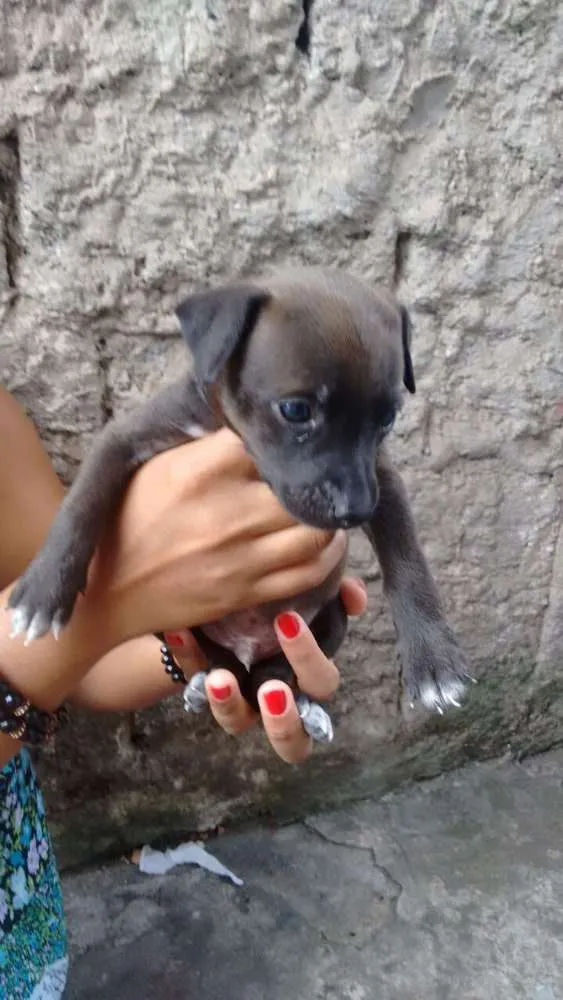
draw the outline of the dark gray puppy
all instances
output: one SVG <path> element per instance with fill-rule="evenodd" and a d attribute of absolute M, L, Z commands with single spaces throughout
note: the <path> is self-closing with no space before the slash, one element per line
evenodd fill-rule
<path fill-rule="evenodd" d="M 89 564 L 107 521 L 111 518 L 134 471 L 156 454 L 226 424 L 239 434 L 262 476 L 288 511 L 298 520 L 323 529 L 363 527 L 376 552 L 393 617 L 404 684 L 411 699 L 440 710 L 459 703 L 468 674 L 466 660 L 444 616 L 437 590 L 418 541 L 404 486 L 383 445 L 401 404 L 402 386 L 415 393 L 408 313 L 392 297 L 340 272 L 301 268 L 193 294 L 176 310 L 192 364 L 186 374 L 134 411 L 109 423 L 93 446 L 59 512 L 45 544 L 9 596 L 14 634 L 26 633 L 28 641 L 52 630 L 55 634 L 69 622 L 78 593 L 85 589 Z M 250 702 L 255 705 L 257 688 L 268 676 L 294 680 L 291 668 L 279 650 L 271 624 L 280 605 L 239 613 L 197 630 L 197 637 L 213 662 L 233 667 Z M 305 616 L 325 653 L 334 655 L 346 632 L 346 616 L 338 596 L 343 564 L 321 588 L 284 604 Z M 203 687 L 195 681 L 193 708 Z"/>

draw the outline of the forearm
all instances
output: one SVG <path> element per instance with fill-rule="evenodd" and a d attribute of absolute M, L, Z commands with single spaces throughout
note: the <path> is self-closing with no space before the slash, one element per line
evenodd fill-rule
<path fill-rule="evenodd" d="M 95 711 L 119 712 L 138 711 L 166 698 L 179 693 L 179 689 L 165 672 L 161 662 L 158 640 L 152 636 L 146 636 L 127 643 L 113 650 L 97 662 L 72 692 L 69 700 L 73 704 Z M 188 676 L 192 671 L 193 660 L 187 660 L 181 665 Z"/>
<path fill-rule="evenodd" d="M 0 593 L 0 675 L 38 708 L 52 712 L 64 702 L 93 665 L 116 644 L 106 628 L 102 608 L 93 600 L 86 597 L 79 601 L 71 621 L 57 642 L 50 634 L 26 647 L 21 638 L 10 639 L 11 624 L 9 613 L 5 610 L 9 589 Z M 17 748 L 14 741 L 3 735 L 0 739 L 0 766 L 7 761 Z"/>
<path fill-rule="evenodd" d="M 0 528 L 0 588 L 5 587 L 21 574 L 43 543 L 59 505 L 64 495 L 64 489 L 54 470 L 31 421 L 27 418 L 13 398 L 0 385 L 0 462 L 3 472 L 0 478 L 0 509 L 2 513 Z"/>
<path fill-rule="evenodd" d="M 64 493 L 63 487 L 56 475 L 33 425 L 12 397 L 0 386 L 0 462 L 11 473 L 0 478 L 0 508 L 3 514 L 0 536 L 0 587 L 4 587 L 21 574 L 44 541 Z M 161 667 L 157 639 L 148 637 L 132 641 L 107 654 L 78 685 L 71 695 L 71 700 L 95 710 L 122 711 L 143 707 L 171 693 L 173 686 Z M 29 692 L 35 690 L 40 700 L 44 684 L 49 688 L 52 671 L 49 666 L 51 651 L 48 640 L 42 640 L 36 649 L 23 650 L 21 640 L 7 641 L 5 620 L 0 637 L 0 671 L 6 678 L 13 668 L 15 687 L 20 676 L 23 690 L 28 662 L 32 673 Z M 72 663 L 64 671 L 57 700 L 64 698 L 68 685 L 83 674 L 83 664 L 90 664 L 90 658 L 85 649 L 77 657 L 69 645 Z M 62 665 L 63 645 L 51 643 L 58 677 Z M 13 751 L 13 741 L 8 741 L 7 746 Z M 65 647 L 69 635 L 65 632 Z"/>

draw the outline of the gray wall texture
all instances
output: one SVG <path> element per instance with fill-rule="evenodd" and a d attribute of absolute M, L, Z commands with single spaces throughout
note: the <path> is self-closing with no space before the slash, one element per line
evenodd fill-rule
<path fill-rule="evenodd" d="M 354 630 L 340 661 L 345 682 L 336 703 L 336 745 L 296 772 L 276 763 L 257 733 L 234 744 L 206 723 L 186 722 L 177 703 L 118 721 L 79 717 L 41 764 L 64 858 L 69 862 L 156 836 L 207 827 L 250 812 L 299 812 L 313 804 L 374 791 L 457 764 L 468 757 L 543 748 L 563 739 L 563 537 L 561 532 L 563 360 L 561 346 L 563 231 L 563 6 L 556 0 L 196 0 L 3 0 L 0 4 L 0 320 L 2 377 L 35 419 L 60 473 L 70 480 L 93 435 L 110 415 L 138 400 L 174 368 L 178 345 L 173 306 L 190 289 L 275 262 L 298 261 L 347 268 L 373 283 L 393 284 L 412 312 L 418 394 L 406 403 L 392 445 L 409 487 L 423 539 L 451 615 L 481 676 L 464 709 L 441 720 L 403 712 L 395 672 L 392 628 L 373 564 L 361 540 L 354 544 L 354 564 L 371 579 L 371 611 Z"/>

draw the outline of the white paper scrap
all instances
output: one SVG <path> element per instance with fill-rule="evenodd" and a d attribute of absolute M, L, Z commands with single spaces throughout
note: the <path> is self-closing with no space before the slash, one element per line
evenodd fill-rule
<path fill-rule="evenodd" d="M 140 853 L 139 864 L 140 871 L 147 874 L 162 875 L 175 866 L 183 864 L 189 864 L 197 866 L 219 876 L 228 877 L 236 886 L 242 886 L 243 882 L 210 853 L 200 843 L 188 842 L 164 851 L 153 850 L 150 846 L 144 845 Z"/>

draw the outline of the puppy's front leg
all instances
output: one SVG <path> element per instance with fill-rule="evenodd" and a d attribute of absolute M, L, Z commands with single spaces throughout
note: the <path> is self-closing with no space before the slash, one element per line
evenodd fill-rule
<path fill-rule="evenodd" d="M 135 471 L 157 453 L 167 450 L 187 440 L 190 436 L 189 425 L 195 423 L 194 410 L 195 396 L 190 377 L 187 375 L 159 393 L 150 401 L 128 415 L 110 422 L 97 440 L 84 462 L 53 523 L 45 544 L 11 592 L 8 605 L 12 610 L 12 635 L 26 633 L 26 642 L 39 637 L 51 630 L 56 637 L 70 619 L 78 594 L 85 590 L 89 565 L 104 528 L 117 508 L 127 485 Z"/>
<path fill-rule="evenodd" d="M 375 549 L 382 571 L 384 590 L 390 603 L 395 629 L 405 688 L 412 702 L 419 698 L 425 706 L 441 711 L 451 705 L 458 706 L 467 681 L 470 677 L 466 658 L 445 618 L 438 592 L 417 537 L 414 521 L 403 481 L 382 446 L 378 452 L 376 471 L 379 488 L 379 500 L 374 515 L 365 530 Z"/>

